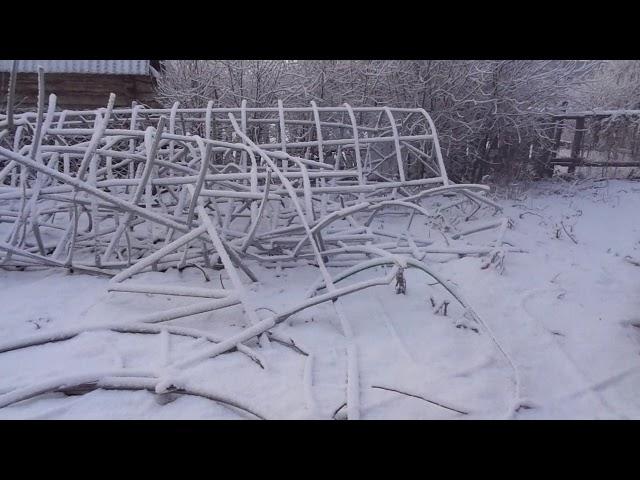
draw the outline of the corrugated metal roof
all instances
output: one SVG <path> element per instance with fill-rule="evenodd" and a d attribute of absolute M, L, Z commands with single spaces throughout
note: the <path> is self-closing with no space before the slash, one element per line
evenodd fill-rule
<path fill-rule="evenodd" d="M 19 72 L 36 72 L 39 65 L 43 66 L 46 73 L 92 73 L 130 75 L 149 75 L 149 60 L 19 60 L 18 69 Z M 0 72 L 11 72 L 13 60 L 0 60 Z"/>

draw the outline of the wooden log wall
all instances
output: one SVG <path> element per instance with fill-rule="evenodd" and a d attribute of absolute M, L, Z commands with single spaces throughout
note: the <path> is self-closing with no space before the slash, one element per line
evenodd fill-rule
<path fill-rule="evenodd" d="M 145 75 L 119 75 L 97 74 L 63 73 L 51 73 L 45 75 L 45 89 L 47 96 L 51 93 L 55 93 L 57 97 L 57 104 L 60 109 L 92 109 L 106 106 L 110 93 L 116 93 L 116 107 L 129 107 L 134 100 L 152 107 L 161 107 L 155 99 L 153 77 Z M 16 99 L 15 103 L 17 111 L 27 109 L 32 110 L 36 108 L 37 102 L 37 73 L 18 73 L 16 88 Z M 5 111 L 6 107 L 10 72 L 0 72 L 0 111 Z"/>

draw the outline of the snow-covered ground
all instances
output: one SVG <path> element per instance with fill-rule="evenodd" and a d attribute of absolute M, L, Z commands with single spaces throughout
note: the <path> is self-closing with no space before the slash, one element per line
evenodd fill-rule
<path fill-rule="evenodd" d="M 486 259 L 471 256 L 444 262 L 442 255 L 424 259 L 435 271 L 456 285 L 491 330 L 495 343 L 488 331 L 457 328 L 455 319 L 462 317 L 462 308 L 452 300 L 446 316 L 433 313 L 430 296 L 436 303 L 451 297 L 416 269 L 406 271 L 407 295 L 397 295 L 392 286 L 379 286 L 341 298 L 340 302 L 353 327 L 358 364 L 361 419 L 400 419 L 571 418 L 601 419 L 640 418 L 640 267 L 631 262 L 640 260 L 640 182 L 619 180 L 567 182 L 557 180 L 533 186 L 519 197 L 499 199 L 512 223 L 504 239 L 527 253 L 507 253 L 502 275 L 493 268 L 482 269 Z M 326 303 L 301 312 L 276 329 L 293 340 L 308 356 L 273 341 L 250 344 L 264 360 L 264 369 L 239 351 L 222 355 L 185 370 L 188 383 L 237 400 L 269 419 L 331 418 L 345 402 L 346 345 L 333 309 Z M 194 302 L 185 297 L 105 291 L 108 279 L 45 269 L 20 272 L 0 271 L 0 343 L 61 328 L 133 319 L 147 313 Z M 88 331 L 72 339 L 0 354 L 0 394 L 63 376 L 122 369 L 160 369 L 171 361 L 206 347 L 200 342 L 187 337 Z M 0 418 L 62 418 L 225 419 L 244 418 L 240 412 L 204 398 L 189 396 L 158 396 L 146 391 L 95 390 L 84 395 L 47 394 L 0 409 Z M 252 299 L 265 317 L 299 301 L 318 276 L 317 269 L 311 266 L 278 271 L 255 268 L 262 281 L 249 287 Z M 239 306 L 176 320 L 172 324 L 208 329 L 223 338 L 246 327 Z M 206 284 L 198 269 L 150 273 L 139 275 L 139 281 L 220 287 L 220 277 L 230 285 L 223 271 Z M 401 218 L 388 216 L 384 228 L 401 228 Z M 383 274 L 384 266 L 359 275 L 358 280 Z M 488 242 L 495 232 L 474 234 Z M 515 399 L 520 408 L 510 415 Z"/>

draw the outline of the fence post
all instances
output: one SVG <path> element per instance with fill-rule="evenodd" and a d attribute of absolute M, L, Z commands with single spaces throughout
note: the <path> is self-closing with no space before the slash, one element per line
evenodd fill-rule
<path fill-rule="evenodd" d="M 577 117 L 576 120 L 576 126 L 572 143 L 571 156 L 573 160 L 573 165 L 568 168 L 568 173 L 575 173 L 576 164 L 579 164 L 578 159 L 582 151 L 582 145 L 584 136 L 585 126 L 585 117 Z"/>

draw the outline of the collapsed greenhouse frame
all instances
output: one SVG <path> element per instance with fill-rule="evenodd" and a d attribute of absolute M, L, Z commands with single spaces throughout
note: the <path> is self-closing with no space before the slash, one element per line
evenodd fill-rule
<path fill-rule="evenodd" d="M 424 109 L 343 106 L 335 107 L 296 107 L 250 108 L 244 100 L 240 108 L 224 108 L 180 109 L 178 102 L 169 109 L 150 109 L 136 104 L 128 109 L 115 109 L 113 94 L 105 109 L 56 111 L 56 95 L 51 94 L 46 107 L 42 88 L 37 112 L 0 114 L 0 219 L 11 224 L 11 232 L 0 245 L 0 267 L 20 269 L 43 266 L 110 277 L 109 291 L 187 296 L 195 300 L 191 305 L 148 314 L 134 322 L 99 325 L 91 329 L 204 338 L 213 344 L 204 351 L 176 361 L 160 372 L 99 374 L 90 379 L 65 379 L 0 395 L 0 408 L 46 391 L 63 391 L 74 385 L 108 388 L 126 383 L 130 389 L 149 389 L 161 394 L 189 390 L 180 380 L 180 370 L 231 350 L 240 351 L 264 368 L 260 353 L 247 343 L 272 339 L 296 348 L 292 339 L 278 337 L 275 326 L 298 312 L 324 302 L 330 302 L 348 343 L 347 419 L 360 419 L 357 352 L 353 329 L 339 302 L 340 297 L 377 285 L 396 283 L 397 292 L 402 294 L 405 268 L 417 268 L 440 284 L 464 307 L 467 319 L 489 330 L 456 288 L 434 273 L 423 260 L 427 254 L 484 255 L 490 264 L 501 266 L 505 252 L 519 250 L 503 245 L 507 219 L 493 220 L 470 229 L 454 229 L 451 242 L 482 230 L 496 230 L 496 240 L 485 246 L 432 246 L 433 241 L 412 237 L 408 229 L 399 236 L 373 228 L 377 217 L 394 211 L 408 211 L 408 228 L 415 217 L 435 218 L 465 201 L 476 207 L 467 220 L 484 207 L 498 213 L 501 207 L 483 195 L 489 188 L 481 184 L 454 184 L 448 179 L 433 120 Z M 312 264 L 320 270 L 320 279 L 309 289 L 307 297 L 265 319 L 260 317 L 245 282 L 261 282 L 254 265 L 278 269 Z M 197 267 L 208 281 L 207 269 L 225 269 L 234 288 L 221 289 L 145 284 L 131 279 L 140 272 Z M 225 308 L 241 304 L 248 327 L 236 335 L 221 339 L 206 331 L 167 324 L 171 320 Z M 87 330 L 81 329 L 52 332 L 0 344 L 0 353 L 66 339 Z M 381 264 L 393 267 L 385 276 L 343 286 L 336 285 L 348 277 Z M 433 211 L 422 206 L 423 199 L 454 196 L 456 200 Z M 343 268 L 333 277 L 328 268 Z"/>

